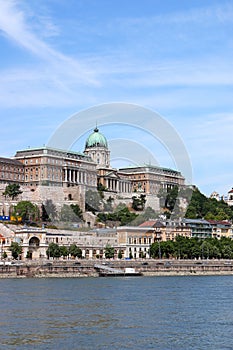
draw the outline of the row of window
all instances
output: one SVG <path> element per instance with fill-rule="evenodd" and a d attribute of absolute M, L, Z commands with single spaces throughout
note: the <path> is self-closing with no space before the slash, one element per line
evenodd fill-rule
<path fill-rule="evenodd" d="M 24 175 L 19 174 L 5 173 L 2 172 L 1 175 L 1 179 L 20 181 L 23 181 L 24 179 Z"/>
<path fill-rule="evenodd" d="M 151 244 L 152 242 L 152 238 L 148 237 L 150 238 L 145 237 L 143 238 L 128 238 L 128 243 L 131 244 Z"/>
<path fill-rule="evenodd" d="M 5 165 L 1 165 L 3 166 L 0 166 L 0 171 L 4 171 L 17 172 L 15 173 L 21 172 L 22 174 L 23 170 L 23 166 L 22 168 L 9 166 Z"/>

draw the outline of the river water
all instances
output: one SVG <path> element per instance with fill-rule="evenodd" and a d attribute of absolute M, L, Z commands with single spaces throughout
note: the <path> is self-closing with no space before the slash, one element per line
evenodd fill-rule
<path fill-rule="evenodd" d="M 67 350 L 72 349 L 88 350 L 97 349 L 159 349 L 186 350 L 190 349 L 215 350 L 233 349 L 233 276 L 180 276 L 176 277 L 89 278 L 5 279 L 0 279 L 0 337 L 1 349 L 47 349 L 56 350 L 63 349 Z"/>

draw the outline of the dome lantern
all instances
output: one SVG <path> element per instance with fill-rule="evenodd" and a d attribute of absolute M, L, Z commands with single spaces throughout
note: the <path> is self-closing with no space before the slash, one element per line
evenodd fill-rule
<path fill-rule="evenodd" d="M 100 133 L 98 128 L 97 127 L 93 130 L 95 131 L 90 135 L 89 136 L 86 141 L 85 148 L 102 147 L 106 148 L 107 150 L 108 146 L 107 141 L 104 135 Z"/>

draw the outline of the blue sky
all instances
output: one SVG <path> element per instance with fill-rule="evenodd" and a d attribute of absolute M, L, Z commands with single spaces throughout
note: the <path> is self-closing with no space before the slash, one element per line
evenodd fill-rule
<path fill-rule="evenodd" d="M 195 0 L 164 1 L 148 0 L 68 0 L 0 0 L 0 43 L 1 47 L 0 66 L 0 107 L 1 123 L 0 156 L 13 156 L 17 150 L 46 144 L 56 129 L 68 118 L 78 112 L 99 104 L 114 102 L 122 102 L 136 104 L 156 112 L 170 123 L 182 139 L 190 158 L 193 171 L 193 182 L 203 192 L 208 195 L 215 190 L 224 195 L 233 187 L 233 164 L 232 160 L 233 140 L 233 36 L 233 1 Z M 140 142 L 152 152 L 159 165 L 166 167 L 173 167 L 173 162 L 160 145 L 144 133 L 120 126 L 105 126 L 101 129 L 109 140 L 115 140 L 114 148 L 118 139 L 130 139 L 135 142 Z M 86 135 L 80 136 L 77 129 L 78 142 L 73 146 L 75 150 L 82 151 Z"/>

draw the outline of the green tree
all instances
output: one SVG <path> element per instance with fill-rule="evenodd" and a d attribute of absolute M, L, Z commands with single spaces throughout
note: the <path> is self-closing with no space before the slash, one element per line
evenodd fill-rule
<path fill-rule="evenodd" d="M 69 251 L 67 247 L 65 246 L 60 246 L 60 255 L 64 257 L 67 257 L 69 255 Z"/>
<path fill-rule="evenodd" d="M 140 209 L 140 211 L 144 209 L 146 201 L 146 196 L 145 194 L 141 194 L 139 197 L 135 196 L 132 197 L 132 208 L 137 211 L 139 211 Z"/>
<path fill-rule="evenodd" d="M 71 256 L 75 258 L 75 257 L 82 258 L 82 251 L 79 247 L 78 248 L 76 244 L 71 244 L 73 245 L 70 245 L 69 249 L 69 253 Z"/>
<path fill-rule="evenodd" d="M 108 221 L 110 225 L 110 221 L 111 222 L 115 224 L 125 225 L 131 223 L 137 216 L 137 214 L 133 213 L 132 214 L 126 206 L 119 205 L 113 213 L 99 213 L 97 216 L 98 221 L 106 224 Z"/>
<path fill-rule="evenodd" d="M 118 259 L 122 259 L 123 255 L 122 256 L 122 252 L 123 251 L 119 250 L 118 255 Z"/>
<path fill-rule="evenodd" d="M 133 213 L 132 214 L 126 206 L 119 210 L 116 210 L 116 217 L 117 221 L 120 221 L 120 225 L 126 225 L 132 222 L 137 216 L 137 214 Z"/>
<path fill-rule="evenodd" d="M 187 209 L 185 216 L 187 218 L 204 218 L 208 220 L 233 220 L 233 208 L 226 203 L 225 201 L 221 200 L 219 201 L 214 198 L 208 198 L 200 192 L 198 188 L 194 188 L 192 193 L 192 197 Z"/>
<path fill-rule="evenodd" d="M 9 250 L 11 251 L 12 255 L 13 258 L 16 259 L 18 258 L 21 253 L 22 255 L 22 248 L 20 244 L 16 242 L 12 242 L 10 247 Z"/>
<path fill-rule="evenodd" d="M 105 258 L 108 259 L 114 258 L 114 248 L 111 246 L 107 244 L 105 247 Z"/>
<path fill-rule="evenodd" d="M 29 201 L 20 201 L 13 209 L 13 216 L 17 218 L 22 218 L 22 222 L 26 223 L 24 222 L 36 221 L 38 220 L 40 215 L 39 208 L 34 204 Z"/>
<path fill-rule="evenodd" d="M 47 250 L 46 249 L 46 254 L 48 258 L 52 257 L 53 258 L 58 258 L 62 255 L 61 254 L 60 248 L 58 244 L 51 242 L 53 243 L 50 243 Z"/>
<path fill-rule="evenodd" d="M 13 200 L 17 198 L 22 192 L 20 189 L 20 185 L 18 184 L 12 183 L 14 184 L 8 184 L 6 187 L 4 192 L 3 193 L 4 196 L 7 197 L 11 198 Z"/>
<path fill-rule="evenodd" d="M 222 250 L 222 258 L 227 259 L 232 259 L 233 255 L 233 254 L 232 250 L 230 246 L 224 246 Z"/>

